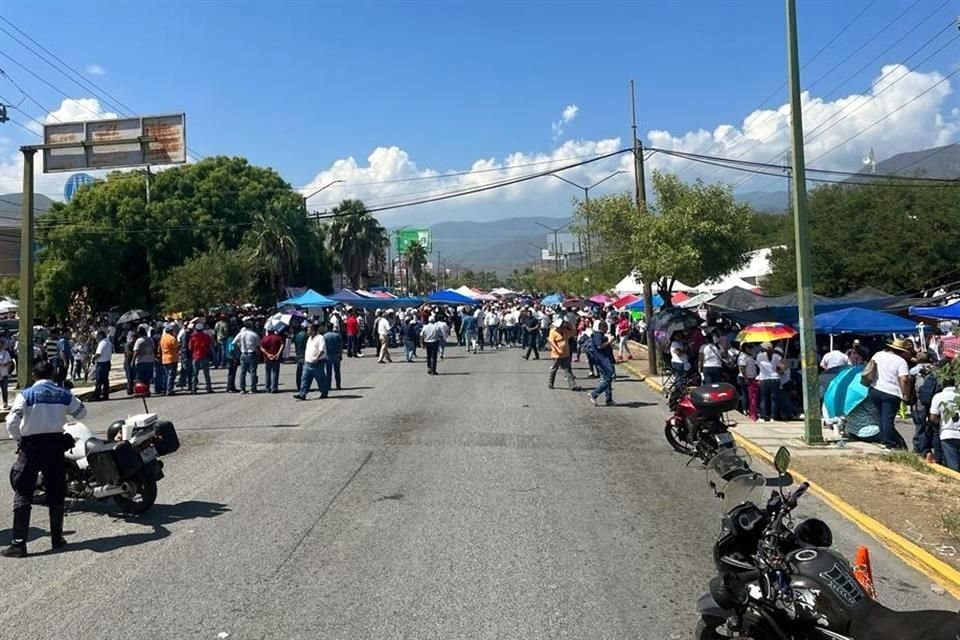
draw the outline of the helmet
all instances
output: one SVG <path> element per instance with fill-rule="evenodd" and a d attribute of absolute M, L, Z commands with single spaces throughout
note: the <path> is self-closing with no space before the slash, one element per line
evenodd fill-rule
<path fill-rule="evenodd" d="M 815 518 L 811 518 L 803 521 L 796 527 L 794 533 L 799 543 L 804 546 L 821 547 L 828 547 L 832 546 L 833 538 L 832 532 L 829 526 L 821 520 Z"/>

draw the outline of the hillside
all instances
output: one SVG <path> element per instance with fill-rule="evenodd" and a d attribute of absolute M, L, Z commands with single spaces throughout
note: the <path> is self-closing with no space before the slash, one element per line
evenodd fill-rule
<path fill-rule="evenodd" d="M 21 217 L 22 203 L 22 193 L 11 193 L 9 194 L 0 194 L 0 226 L 18 226 Z M 52 205 L 53 201 L 49 198 L 41 194 L 35 194 L 34 203 L 35 213 L 40 215 Z"/>
<path fill-rule="evenodd" d="M 911 152 L 901 153 L 877 163 L 876 168 L 876 174 L 901 175 L 934 178 L 960 178 L 960 142 L 949 145 Z M 868 173 L 865 169 L 860 173 Z"/>

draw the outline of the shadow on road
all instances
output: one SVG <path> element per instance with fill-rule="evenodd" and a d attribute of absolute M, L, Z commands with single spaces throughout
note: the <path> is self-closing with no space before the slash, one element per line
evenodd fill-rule
<path fill-rule="evenodd" d="M 614 406 L 618 407 L 633 408 L 639 408 L 652 406 L 656 406 L 658 403 L 654 402 L 634 401 L 628 402 L 616 402 Z"/>

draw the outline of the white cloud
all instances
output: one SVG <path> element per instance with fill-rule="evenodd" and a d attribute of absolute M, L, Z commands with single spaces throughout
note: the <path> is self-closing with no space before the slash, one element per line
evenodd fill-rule
<path fill-rule="evenodd" d="M 562 112 L 560 119 L 551 124 L 551 128 L 553 132 L 555 141 L 564 134 L 565 126 L 574 120 L 578 114 L 579 108 L 576 104 L 566 105 Z"/>
<path fill-rule="evenodd" d="M 87 74 L 95 76 L 102 76 L 106 74 L 106 71 L 102 65 L 97 64 L 93 63 L 86 66 L 85 70 Z"/>

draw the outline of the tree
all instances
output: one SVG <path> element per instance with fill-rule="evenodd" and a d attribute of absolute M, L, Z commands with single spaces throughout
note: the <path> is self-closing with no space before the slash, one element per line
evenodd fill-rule
<path fill-rule="evenodd" d="M 261 276 L 273 292 L 281 294 L 294 275 L 298 262 L 299 252 L 296 234 L 298 219 L 303 217 L 299 207 L 291 203 L 271 201 L 263 211 L 256 212 L 253 217 L 253 226 L 244 238 L 251 250 L 249 257 L 252 262 L 255 272 Z"/>
<path fill-rule="evenodd" d="M 361 288 L 363 279 L 370 277 L 371 264 L 382 273 L 386 262 L 386 248 L 390 242 L 385 229 L 367 210 L 362 201 L 349 199 L 343 201 L 332 210 L 336 217 L 330 225 L 328 231 L 330 248 L 339 261 L 342 270 L 353 289 Z"/>
<path fill-rule="evenodd" d="M 187 259 L 182 265 L 172 268 L 161 286 L 166 309 L 184 311 L 203 310 L 222 303 L 238 305 L 250 301 L 254 292 L 255 274 L 250 249 L 237 249 L 229 250 L 222 247 L 216 247 L 208 251 Z"/>
<path fill-rule="evenodd" d="M 261 302 L 275 302 L 278 287 L 294 279 L 322 291 L 329 291 L 330 279 L 329 259 L 301 208 L 302 198 L 274 170 L 252 166 L 243 158 L 215 157 L 153 174 L 147 205 L 143 175 L 115 171 L 102 180 L 81 190 L 69 204 L 55 204 L 37 223 L 37 237 L 43 249 L 36 276 L 37 309 L 41 315 L 62 316 L 74 291 L 87 284 L 90 304 L 96 309 L 141 307 L 151 309 L 160 302 L 167 273 L 191 257 L 215 247 L 231 250 L 242 246 L 261 245 L 260 259 L 267 259 L 266 240 L 253 237 L 260 233 L 285 238 L 277 271 L 268 266 L 260 275 Z M 284 230 L 268 218 L 281 211 Z"/>
<path fill-rule="evenodd" d="M 840 295 L 864 286 L 870 286 L 892 293 L 935 289 L 957 279 L 956 247 L 960 241 L 957 204 L 960 199 L 960 187 L 947 185 L 935 186 L 899 181 L 895 184 L 849 185 L 825 185 L 811 191 L 809 197 L 809 230 L 812 253 L 812 276 L 814 292 L 825 295 Z M 772 274 L 762 285 L 773 292 L 796 291 L 795 243 L 792 234 L 784 234 L 783 243 L 787 248 L 773 251 L 771 257 Z"/>
<path fill-rule="evenodd" d="M 591 234 L 598 238 L 598 264 L 590 267 L 599 274 L 591 280 L 595 288 L 610 286 L 625 274 L 637 271 L 641 277 L 657 282 L 663 299 L 668 305 L 674 281 L 679 280 L 692 284 L 720 277 L 744 265 L 751 247 L 747 233 L 752 211 L 749 206 L 735 202 L 730 186 L 697 182 L 688 185 L 674 175 L 654 172 L 652 178 L 655 202 L 647 211 L 639 211 L 628 194 L 613 195 L 578 203 L 575 215 L 577 232 L 584 232 L 589 219 Z"/>
<path fill-rule="evenodd" d="M 424 247 L 419 241 L 408 244 L 406 255 L 406 260 L 409 269 L 414 279 L 417 292 L 423 292 L 424 276 L 424 269 L 427 262 L 427 255 Z"/>

